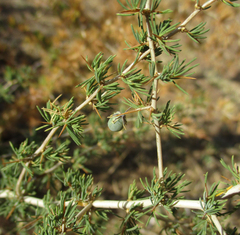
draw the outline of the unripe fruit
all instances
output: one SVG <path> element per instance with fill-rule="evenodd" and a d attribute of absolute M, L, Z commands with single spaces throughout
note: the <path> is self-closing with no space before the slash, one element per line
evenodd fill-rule
<path fill-rule="evenodd" d="M 110 116 L 110 118 L 108 122 L 108 126 L 111 131 L 116 132 L 121 131 L 126 123 L 125 115 L 117 116 L 115 116 L 121 114 L 121 112 L 117 111 L 119 112 L 117 112 Z"/>

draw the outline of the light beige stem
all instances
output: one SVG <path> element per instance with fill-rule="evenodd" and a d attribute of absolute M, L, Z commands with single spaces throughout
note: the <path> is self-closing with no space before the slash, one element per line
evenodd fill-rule
<path fill-rule="evenodd" d="M 163 176 L 163 170 L 162 151 L 161 136 L 160 132 L 161 132 L 158 121 L 156 120 L 154 121 L 156 137 L 157 152 L 158 162 L 158 166 L 159 178 L 162 178 Z M 147 38 L 149 45 L 151 57 L 151 61 L 156 65 L 156 61 L 155 48 L 153 40 L 151 39 L 152 37 L 152 32 L 150 24 L 150 19 L 151 21 L 150 15 L 147 15 L 146 18 L 146 22 L 148 38 Z M 154 81 L 154 86 L 152 96 L 152 102 L 151 107 L 152 105 L 153 110 L 156 110 L 157 109 L 157 105 L 158 81 L 156 78 Z M 149 0 L 146 2 L 145 9 L 150 9 L 151 7 L 151 0 Z M 155 66 L 155 74 L 158 74 L 157 66 Z"/>
<path fill-rule="evenodd" d="M 35 152 L 32 157 L 35 158 L 33 157 L 37 156 L 42 153 L 49 142 L 52 138 L 55 133 L 59 127 L 56 127 L 52 129 L 46 138 L 41 145 Z M 16 195 L 20 196 L 22 194 L 20 189 L 21 187 L 21 183 L 23 179 L 26 172 L 26 168 L 28 168 L 29 167 L 31 162 L 30 161 L 26 163 L 24 168 L 23 168 L 21 173 L 18 179 L 16 186 Z"/>
<path fill-rule="evenodd" d="M 33 159 L 35 157 L 42 153 L 58 129 L 60 127 L 54 127 L 50 132 L 41 145 L 35 152 L 32 156 Z M 22 170 L 22 172 L 21 172 L 16 185 L 16 195 L 20 196 L 22 195 L 21 188 L 21 184 L 24 177 L 26 173 L 26 168 L 30 166 L 31 162 L 32 161 L 30 161 L 26 163 L 24 168 Z M 95 98 L 96 95 L 101 88 L 100 86 L 93 94 L 89 97 L 80 105 L 75 109 L 76 112 L 80 110 Z"/>
<path fill-rule="evenodd" d="M 198 14 L 201 10 L 210 6 L 215 2 L 219 1 L 217 0 L 210 0 L 206 2 L 200 7 L 196 7 L 196 8 L 186 20 L 182 23 L 181 23 L 179 27 L 181 27 L 185 26 Z"/>

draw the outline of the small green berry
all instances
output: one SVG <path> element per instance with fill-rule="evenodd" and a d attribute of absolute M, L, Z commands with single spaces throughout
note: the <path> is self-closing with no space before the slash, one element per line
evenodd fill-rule
<path fill-rule="evenodd" d="M 121 131 L 126 123 L 125 116 L 126 115 L 120 116 L 115 116 L 122 113 L 118 111 L 119 112 L 117 112 L 110 116 L 110 118 L 108 122 L 108 126 L 111 131 L 116 132 Z"/>

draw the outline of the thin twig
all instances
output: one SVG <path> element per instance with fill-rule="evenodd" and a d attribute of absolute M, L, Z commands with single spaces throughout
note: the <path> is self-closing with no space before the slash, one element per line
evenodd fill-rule
<path fill-rule="evenodd" d="M 92 206 L 92 202 L 89 202 L 75 217 L 78 218 L 80 218 L 90 210 Z"/>
<path fill-rule="evenodd" d="M 95 97 L 99 91 L 102 87 L 101 85 L 99 88 L 95 90 L 93 94 L 89 97 L 80 105 L 76 108 L 75 108 L 74 112 L 76 112 L 80 110 L 91 102 Z"/>
<path fill-rule="evenodd" d="M 54 128 L 53 128 L 43 142 L 40 147 L 36 150 L 32 156 L 33 159 L 35 157 L 42 153 L 48 144 L 50 140 L 51 140 L 53 136 L 56 132 L 58 130 L 59 126 Z M 22 181 L 26 173 L 26 170 L 29 166 L 31 162 L 32 161 L 28 161 L 25 165 L 25 166 L 22 170 L 22 172 L 21 172 L 16 185 L 16 194 L 19 196 L 21 196 L 21 189 L 20 191 Z M 80 110 L 90 102 L 91 102 L 102 87 L 101 85 L 91 96 L 75 109 L 75 113 L 76 112 Z M 62 120 L 65 121 L 67 120 Z"/>
<path fill-rule="evenodd" d="M 187 25 L 197 14 L 205 8 L 209 7 L 209 6 L 215 2 L 219 1 L 217 0 L 210 0 L 206 2 L 201 6 L 200 7 L 196 6 L 194 12 L 192 12 L 190 16 L 182 23 L 181 23 L 179 27 L 183 27 Z"/>
<path fill-rule="evenodd" d="M 122 163 L 128 155 L 130 153 L 130 149 L 126 149 L 126 150 L 122 152 L 120 156 L 118 158 L 116 162 L 112 164 L 112 165 L 108 170 L 104 177 L 103 177 L 102 181 L 106 180 L 106 179 L 111 177 L 117 169 Z"/>
<path fill-rule="evenodd" d="M 152 106 L 144 106 L 146 107 L 137 108 L 133 110 L 124 112 L 125 113 L 115 114 L 113 115 L 116 116 L 116 117 L 128 114 L 142 111 L 147 110 L 151 110 L 152 108 Z"/>
<path fill-rule="evenodd" d="M 187 18 L 184 22 L 179 25 L 179 27 L 172 31 L 167 35 L 163 37 L 166 40 L 178 33 L 181 32 L 181 31 L 194 17 L 204 9 L 212 5 L 213 3 L 219 1 L 217 0 L 210 0 L 206 2 L 201 6 L 195 5 L 195 9 Z"/>
<path fill-rule="evenodd" d="M 41 176 L 44 175 L 48 174 L 52 172 L 60 166 L 64 164 L 64 162 L 59 162 L 52 167 L 48 169 L 41 174 Z"/>
<path fill-rule="evenodd" d="M 33 158 L 37 156 L 44 151 L 44 150 L 49 142 L 52 138 L 55 133 L 59 127 L 54 127 L 56 128 L 53 128 L 45 139 L 40 147 L 36 150 L 32 156 Z M 31 162 L 32 161 L 28 161 L 25 165 L 25 166 L 22 170 L 22 172 L 21 172 L 16 185 L 16 193 L 19 197 L 21 194 L 20 190 L 22 181 L 26 172 L 26 170 L 29 166 Z"/>
<path fill-rule="evenodd" d="M 138 59 L 137 59 L 133 62 L 123 71 L 121 75 L 117 75 L 117 76 L 111 79 L 110 79 L 103 84 L 106 85 L 107 85 L 112 83 L 120 79 L 122 74 L 123 77 L 126 73 L 127 73 L 132 69 L 141 61 L 150 53 L 150 49 L 148 49 L 148 50 L 144 52 L 144 53 L 140 55 Z"/>

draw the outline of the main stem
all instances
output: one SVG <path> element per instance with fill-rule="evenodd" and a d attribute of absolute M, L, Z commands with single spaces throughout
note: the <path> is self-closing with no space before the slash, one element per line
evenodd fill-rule
<path fill-rule="evenodd" d="M 109 209 L 123 209 L 125 210 L 130 208 L 134 205 L 141 204 L 141 207 L 145 207 L 152 206 L 152 202 L 149 198 L 144 200 L 126 201 L 103 200 L 96 200 L 87 204 L 87 205 L 75 216 L 79 218 L 85 214 L 92 206 L 96 208 Z M 197 210 L 202 210 L 202 207 L 199 201 L 200 200 L 179 200 L 175 205 L 174 203 L 173 207 L 180 208 L 185 208 Z M 24 196 L 23 198 L 24 202 L 32 205 L 40 207 L 45 208 L 45 205 L 42 199 L 40 199 L 28 196 Z M 216 215 L 211 215 L 210 217 L 221 235 L 227 235 L 225 231 L 223 229 Z M 12 191 L 6 190 L 0 190 L 0 198 L 15 198 L 16 195 Z M 72 203 L 72 201 L 68 201 L 64 203 L 66 207 L 69 203 Z M 55 204 L 59 204 L 61 202 L 55 202 Z M 158 207 L 162 206 L 160 203 Z"/>
<path fill-rule="evenodd" d="M 159 178 L 162 178 L 163 176 L 163 167 L 162 154 L 161 135 L 161 131 L 159 125 L 159 123 L 156 119 L 154 122 L 156 137 L 157 152 L 158 160 L 158 166 Z M 151 39 L 152 37 L 152 32 L 150 24 L 151 18 L 150 14 L 148 15 L 146 15 L 146 23 L 148 38 L 147 38 L 149 45 L 151 57 L 151 61 L 156 65 L 156 58 L 155 53 L 153 40 Z M 155 79 L 154 82 L 154 86 L 152 96 L 152 101 L 151 105 L 154 111 L 155 110 L 157 109 L 157 102 L 158 84 L 158 80 Z M 151 0 L 149 0 L 146 2 L 145 9 L 151 9 Z M 155 74 L 158 74 L 157 66 L 155 66 Z"/>

